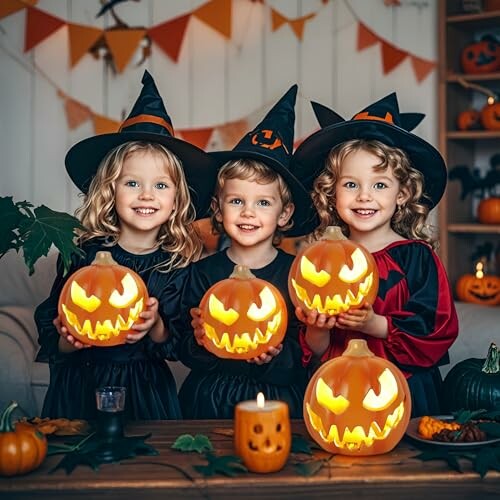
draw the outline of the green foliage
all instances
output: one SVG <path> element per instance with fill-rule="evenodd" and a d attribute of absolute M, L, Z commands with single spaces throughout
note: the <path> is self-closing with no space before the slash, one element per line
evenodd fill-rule
<path fill-rule="evenodd" d="M 75 230 L 84 228 L 78 219 L 64 212 L 54 211 L 44 205 L 34 208 L 32 204 L 26 201 L 14 202 L 12 197 L 0 197 L 0 214 L 2 214 L 2 223 L 0 227 L 0 258 L 10 250 L 21 250 L 30 275 L 34 273 L 34 265 L 39 258 L 47 255 L 52 244 L 59 250 L 66 274 L 70 266 L 72 253 L 83 254 L 82 250 L 74 244 Z"/>
<path fill-rule="evenodd" d="M 211 442 L 207 436 L 200 434 L 193 436 L 189 434 L 183 434 L 177 438 L 172 446 L 173 449 L 181 451 L 188 452 L 195 451 L 199 453 L 203 453 L 207 451 L 213 451 L 213 446 Z"/>
<path fill-rule="evenodd" d="M 193 466 L 195 469 L 206 477 L 212 476 L 216 474 L 221 474 L 230 477 L 235 477 L 238 473 L 247 472 L 247 468 L 243 464 L 241 458 L 233 455 L 216 456 L 212 453 L 205 453 L 205 457 L 208 461 L 208 465 L 197 465 Z"/>

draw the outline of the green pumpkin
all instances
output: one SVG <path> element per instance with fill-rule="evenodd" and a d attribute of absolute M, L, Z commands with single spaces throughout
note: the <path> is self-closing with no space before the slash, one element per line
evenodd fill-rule
<path fill-rule="evenodd" d="M 486 359 L 473 358 L 464 360 L 456 364 L 446 375 L 443 386 L 444 405 L 446 412 L 453 412 L 462 409 L 475 410 L 482 409 L 489 410 L 500 409 L 500 354 L 496 345 L 492 343 L 489 348 Z"/>

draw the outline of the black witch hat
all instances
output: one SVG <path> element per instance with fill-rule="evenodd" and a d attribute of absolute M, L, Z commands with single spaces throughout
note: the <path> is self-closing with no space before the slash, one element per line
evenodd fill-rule
<path fill-rule="evenodd" d="M 293 227 L 286 232 L 286 236 L 301 236 L 312 232 L 317 226 L 319 222 L 310 195 L 299 180 L 292 174 L 289 168 L 293 151 L 295 116 L 294 108 L 298 87 L 294 84 L 272 108 L 258 125 L 250 132 L 245 135 L 231 151 L 225 151 L 210 153 L 220 166 L 231 160 L 236 160 L 246 158 L 256 160 L 264 164 L 281 175 L 291 191 L 295 210 L 293 216 Z"/>
<path fill-rule="evenodd" d="M 122 123 L 119 131 L 115 133 L 98 135 L 83 140 L 74 145 L 68 152 L 65 159 L 66 169 L 73 182 L 82 192 L 87 193 L 92 179 L 96 173 L 99 166 L 109 152 L 122 144 L 133 141 L 141 141 L 158 143 L 164 146 L 179 158 L 182 163 L 187 182 L 190 188 L 192 201 L 198 218 L 205 216 L 208 210 L 216 178 L 216 166 L 214 160 L 204 151 L 192 144 L 174 137 L 174 131 L 172 123 L 155 83 L 149 72 L 145 71 L 142 80 L 143 88 L 130 113 L 126 120 Z"/>

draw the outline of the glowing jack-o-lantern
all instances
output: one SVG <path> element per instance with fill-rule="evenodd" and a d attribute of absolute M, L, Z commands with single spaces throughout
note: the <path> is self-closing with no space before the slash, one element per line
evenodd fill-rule
<path fill-rule="evenodd" d="M 275 347 L 282 342 L 287 328 L 287 311 L 285 302 L 279 290 L 267 281 L 256 278 L 246 266 L 235 266 L 234 270 L 230 277 L 215 284 L 206 292 L 200 303 L 201 314 L 207 341 L 204 346 L 211 352 L 221 358 L 240 359 L 251 359 L 267 351 L 271 346 Z"/>
<path fill-rule="evenodd" d="M 456 290 L 457 298 L 462 301 L 471 303 L 494 306 L 500 304 L 500 278 L 493 275 L 489 275 L 484 272 L 484 264 L 480 260 L 476 265 L 476 270 L 475 274 L 465 274 L 460 277 L 456 284 Z"/>
<path fill-rule="evenodd" d="M 388 452 L 395 447 L 405 433 L 411 413 L 411 400 L 408 384 L 402 372 L 393 364 L 386 359 L 375 356 L 369 349 L 365 340 L 352 339 L 343 355 L 326 362 L 314 374 L 307 387 L 304 399 L 303 413 L 307 429 L 313 439 L 324 449 L 330 452 L 348 455 L 374 455 Z"/>
<path fill-rule="evenodd" d="M 339 228 L 331 226 L 327 228 L 321 240 L 305 248 L 298 253 L 290 269 L 288 282 L 291 299 L 295 306 L 299 306 L 306 312 L 312 310 L 331 316 L 353 309 L 359 308 L 366 303 L 372 304 L 376 297 L 378 289 L 378 271 L 374 260 L 371 254 L 361 246 L 345 238 Z"/>
<path fill-rule="evenodd" d="M 127 267 L 118 265 L 113 259 L 110 252 L 97 252 L 95 259 L 91 265 L 79 269 L 67 280 L 59 297 L 58 313 L 63 325 L 67 328 L 69 333 L 82 343 L 98 346 L 112 346 L 124 343 L 127 335 L 130 331 L 133 324 L 141 322 L 139 315 L 144 310 L 148 297 L 147 289 L 141 277 Z"/>

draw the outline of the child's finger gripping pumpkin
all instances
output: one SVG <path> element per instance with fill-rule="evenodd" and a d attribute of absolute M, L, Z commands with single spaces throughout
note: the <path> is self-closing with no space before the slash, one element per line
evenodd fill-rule
<path fill-rule="evenodd" d="M 345 238 L 339 227 L 328 227 L 322 239 L 303 249 L 296 257 L 291 267 L 289 275 L 289 292 L 294 305 L 300 307 L 305 311 L 315 310 L 319 313 L 333 316 L 346 311 L 359 308 L 365 303 L 373 304 L 378 290 L 378 273 L 375 261 L 370 253 L 361 246 Z"/>
<path fill-rule="evenodd" d="M 147 288 L 140 276 L 127 267 L 118 265 L 113 259 L 109 252 L 98 252 L 95 259 L 91 265 L 81 268 L 72 275 L 65 284 L 59 298 L 58 313 L 63 324 L 74 338 L 85 344 L 108 347 L 125 343 L 126 338 L 128 333 L 133 332 L 131 328 L 134 323 L 141 322 L 140 314 L 145 309 L 148 298 Z"/>
<path fill-rule="evenodd" d="M 264 280 L 256 278 L 246 266 L 236 265 L 230 277 L 215 284 L 206 292 L 199 306 L 203 320 L 203 326 L 205 331 L 204 346 L 211 352 L 219 357 L 245 360 L 254 358 L 266 352 L 269 348 L 278 346 L 283 340 L 287 326 L 287 309 L 283 297 L 277 288 Z"/>

